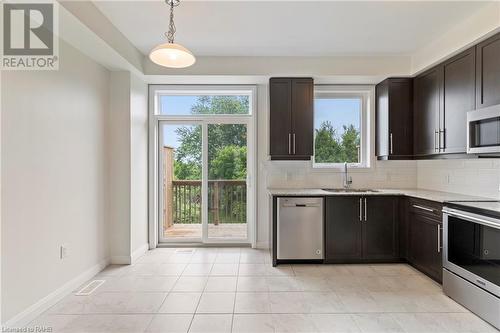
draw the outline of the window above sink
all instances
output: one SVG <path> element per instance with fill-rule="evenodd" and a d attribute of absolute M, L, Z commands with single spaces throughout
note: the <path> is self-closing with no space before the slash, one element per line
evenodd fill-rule
<path fill-rule="evenodd" d="M 346 161 L 350 167 L 359 168 L 369 167 L 369 156 L 370 140 L 368 128 L 369 120 L 369 111 L 373 88 L 364 86 L 315 85 L 314 102 L 314 147 L 313 168 L 341 168 Z"/>

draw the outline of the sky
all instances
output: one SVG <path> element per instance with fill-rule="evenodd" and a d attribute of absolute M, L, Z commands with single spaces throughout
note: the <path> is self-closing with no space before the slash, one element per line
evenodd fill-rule
<path fill-rule="evenodd" d="M 314 106 L 314 124 L 315 128 L 319 128 L 320 124 L 325 121 L 331 121 L 339 136 L 343 133 L 343 125 L 353 124 L 359 131 L 360 123 L 360 118 L 361 104 L 359 99 L 331 99 L 323 98 L 321 99 L 315 99 Z M 161 114 L 180 115 L 187 115 L 191 114 L 191 106 L 196 104 L 197 96 L 163 96 L 161 106 Z M 180 147 L 180 142 L 177 140 L 176 129 L 186 125 L 167 125 L 163 127 L 164 141 L 164 145 L 170 146 L 176 148 Z"/>
<path fill-rule="evenodd" d="M 314 125 L 315 129 L 319 128 L 320 124 L 325 121 L 330 121 L 335 129 L 337 130 L 337 134 L 340 135 L 343 133 L 343 125 L 348 125 L 353 124 L 359 131 L 360 125 L 361 103 L 359 99 L 326 99 L 315 99 L 314 106 Z"/>

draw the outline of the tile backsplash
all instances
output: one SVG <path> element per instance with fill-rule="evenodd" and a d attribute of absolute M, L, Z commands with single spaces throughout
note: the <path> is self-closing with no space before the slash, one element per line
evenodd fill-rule
<path fill-rule="evenodd" d="M 500 199 L 500 159 L 452 159 L 448 160 L 395 161 L 375 161 L 371 169 L 361 169 L 349 168 L 353 181 L 353 187 L 377 188 L 417 188 L 465 194 Z M 343 174 L 341 169 L 334 170 L 328 169 L 314 169 L 310 162 L 265 161 L 261 166 L 261 173 L 266 181 L 267 188 L 329 188 L 342 187 L 343 181 Z"/>
<path fill-rule="evenodd" d="M 316 169 L 312 167 L 311 162 L 266 161 L 261 167 L 261 171 L 265 176 L 267 188 L 335 188 L 342 187 L 343 181 L 343 170 L 339 169 Z M 415 188 L 417 184 L 416 173 L 416 161 L 375 161 L 371 169 L 363 169 L 349 168 L 349 173 L 353 181 L 352 187 L 379 188 Z"/>
<path fill-rule="evenodd" d="M 417 161 L 417 187 L 425 189 L 458 193 L 470 195 L 482 196 L 496 199 L 500 199 L 500 159 L 478 159 L 456 160 L 433 160 Z"/>

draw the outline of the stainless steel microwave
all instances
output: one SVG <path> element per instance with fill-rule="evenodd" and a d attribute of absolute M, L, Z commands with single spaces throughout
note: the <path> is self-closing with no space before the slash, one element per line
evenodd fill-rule
<path fill-rule="evenodd" d="M 472 154 L 479 154 L 500 153 L 500 105 L 497 105 L 489 107 L 467 112 L 467 153 Z"/>

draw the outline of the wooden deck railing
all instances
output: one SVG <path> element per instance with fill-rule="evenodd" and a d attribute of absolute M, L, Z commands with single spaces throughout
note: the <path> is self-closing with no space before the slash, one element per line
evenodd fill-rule
<path fill-rule="evenodd" d="M 220 223 L 246 223 L 246 180 L 214 180 L 208 182 L 208 189 L 209 223 L 216 225 Z M 172 207 L 172 214 L 166 214 L 165 226 L 168 227 L 174 224 L 197 224 L 201 223 L 201 201 L 202 196 L 201 189 L 202 184 L 201 180 L 172 180 L 170 189 L 170 193 L 166 193 L 166 207 Z"/>

